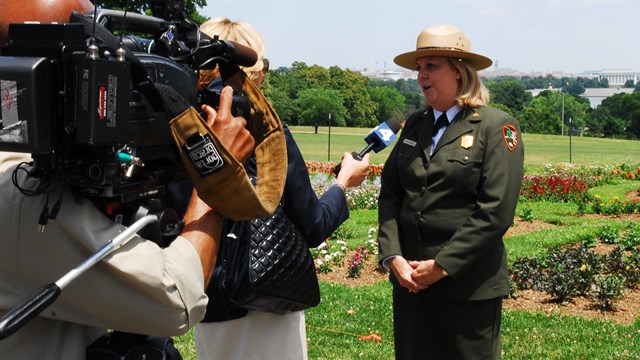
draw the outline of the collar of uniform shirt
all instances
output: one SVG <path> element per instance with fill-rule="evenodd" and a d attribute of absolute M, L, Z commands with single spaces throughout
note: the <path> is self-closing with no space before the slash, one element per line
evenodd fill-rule
<path fill-rule="evenodd" d="M 446 111 L 447 117 L 449 124 L 451 123 L 452 119 L 454 119 L 456 115 L 460 112 L 461 108 L 460 106 L 456 104 L 448 110 Z M 434 110 L 434 114 L 436 121 L 443 112 L 433 109 Z"/>
<path fill-rule="evenodd" d="M 430 150 L 430 155 L 432 155 L 436 145 L 440 139 L 446 128 L 447 127 L 443 127 L 438 130 L 438 132 L 432 135 L 432 142 Z M 448 122 L 451 123 L 452 119 L 454 119 L 456 115 L 461 111 L 461 107 L 457 104 L 452 107 L 446 112 Z M 438 118 L 443 112 L 437 110 L 433 109 L 436 122 Z"/>

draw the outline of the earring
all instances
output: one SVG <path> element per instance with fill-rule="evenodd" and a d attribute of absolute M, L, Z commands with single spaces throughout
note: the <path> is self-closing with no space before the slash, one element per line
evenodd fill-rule
<path fill-rule="evenodd" d="M 456 77 L 457 80 L 461 79 L 460 78 L 460 74 L 457 74 Z"/>

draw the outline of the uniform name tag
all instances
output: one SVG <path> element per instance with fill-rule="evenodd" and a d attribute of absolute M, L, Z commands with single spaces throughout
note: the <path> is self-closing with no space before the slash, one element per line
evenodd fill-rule
<path fill-rule="evenodd" d="M 408 145 L 414 147 L 416 146 L 417 142 L 407 139 L 405 139 L 404 138 L 403 143 Z"/>

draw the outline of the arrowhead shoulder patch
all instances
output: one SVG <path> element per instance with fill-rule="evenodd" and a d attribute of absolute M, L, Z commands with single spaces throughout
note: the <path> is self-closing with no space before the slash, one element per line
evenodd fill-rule
<path fill-rule="evenodd" d="M 510 125 L 504 125 L 502 129 L 503 134 L 503 138 L 507 147 L 509 151 L 513 151 L 517 146 L 519 142 L 519 136 L 518 132 L 515 127 L 516 126 Z"/>

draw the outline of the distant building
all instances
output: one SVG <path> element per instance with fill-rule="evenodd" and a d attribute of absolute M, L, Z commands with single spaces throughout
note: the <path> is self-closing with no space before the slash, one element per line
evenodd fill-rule
<path fill-rule="evenodd" d="M 365 77 L 382 80 L 388 80 L 411 79 L 416 79 L 417 77 L 416 72 L 414 71 L 403 69 L 391 69 L 383 68 L 385 69 L 369 68 L 365 68 L 361 70 L 355 70 Z"/>
<path fill-rule="evenodd" d="M 634 88 L 623 88 L 619 87 L 613 88 L 586 88 L 584 93 L 579 95 L 589 100 L 591 108 L 596 108 L 601 104 L 603 100 L 609 97 L 619 93 L 624 93 L 629 94 L 634 92 Z M 560 88 L 546 88 L 542 89 L 534 89 L 526 90 L 534 97 L 538 96 L 541 92 L 546 90 L 553 91 L 560 91 Z"/>
<path fill-rule="evenodd" d="M 545 88 L 531 89 L 525 90 L 528 92 L 534 97 L 538 96 L 540 93 L 541 92 L 546 90 L 553 91 L 558 91 L 561 89 L 554 89 L 550 87 L 549 88 Z"/>
<path fill-rule="evenodd" d="M 607 69 L 601 70 L 598 74 L 598 80 L 607 79 L 610 87 L 622 87 L 627 81 L 632 80 L 635 85 L 638 80 L 638 73 L 631 69 Z"/>
<path fill-rule="evenodd" d="M 590 104 L 591 108 L 595 108 L 601 104 L 603 100 L 609 97 L 619 93 L 624 93 L 629 94 L 634 92 L 634 88 L 625 88 L 617 87 L 615 88 L 612 87 L 608 88 L 587 88 L 584 93 L 579 96 L 589 99 Z"/>
<path fill-rule="evenodd" d="M 530 93 L 531 93 L 533 97 L 539 96 L 540 92 L 548 90 L 549 91 L 559 91 L 562 89 L 558 88 L 553 88 L 551 85 L 547 88 L 543 88 L 531 89 L 525 90 Z"/>
<path fill-rule="evenodd" d="M 497 68 L 493 70 L 489 69 L 483 70 L 479 72 L 480 77 L 491 79 L 497 77 L 510 77 L 521 78 L 525 76 L 533 78 L 538 77 L 545 77 L 550 75 L 557 78 L 568 77 L 575 77 L 575 74 L 568 73 L 561 71 L 550 71 L 540 72 L 536 71 L 530 72 L 524 72 L 510 68 L 506 68 L 498 69 Z"/>

